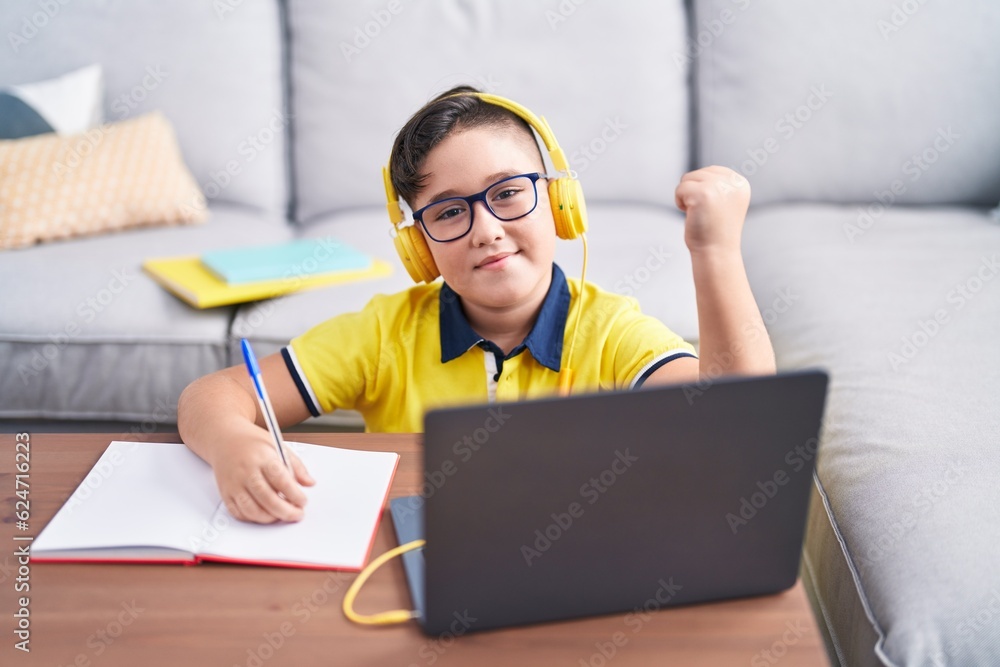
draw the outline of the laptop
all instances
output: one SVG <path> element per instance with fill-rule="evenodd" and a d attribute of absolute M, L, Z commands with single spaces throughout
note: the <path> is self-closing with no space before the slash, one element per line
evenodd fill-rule
<path fill-rule="evenodd" d="M 456 634 L 493 628 L 773 593 L 788 589 L 796 582 L 828 379 L 823 371 L 802 371 L 757 378 L 718 379 L 714 382 L 435 410 L 425 414 L 425 473 L 421 495 L 394 499 L 389 507 L 400 544 L 425 537 L 427 546 L 402 556 L 411 596 L 422 629 L 429 635 Z"/>

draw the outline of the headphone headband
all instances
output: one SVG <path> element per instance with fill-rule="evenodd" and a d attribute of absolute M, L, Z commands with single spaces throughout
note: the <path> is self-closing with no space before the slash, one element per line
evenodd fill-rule
<path fill-rule="evenodd" d="M 457 93 L 444 98 L 467 96 L 477 97 L 483 101 L 508 110 L 529 124 L 540 136 L 548 152 L 556 170 L 569 174 L 569 165 L 562 150 L 544 117 L 537 116 L 527 108 L 507 98 L 488 93 Z"/>
<path fill-rule="evenodd" d="M 404 215 L 398 201 L 398 196 L 392 184 L 389 166 L 382 167 L 383 180 L 387 199 L 387 208 L 390 219 L 394 229 L 404 221 Z"/>

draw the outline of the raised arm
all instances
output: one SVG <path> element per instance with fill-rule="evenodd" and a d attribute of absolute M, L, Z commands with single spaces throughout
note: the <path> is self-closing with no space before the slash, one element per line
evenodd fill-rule
<path fill-rule="evenodd" d="M 750 199 L 750 185 L 743 176 L 726 167 L 713 166 L 686 173 L 675 191 L 676 205 L 686 214 L 685 241 L 691 255 L 699 322 L 699 359 L 681 358 L 664 365 L 647 380 L 646 385 L 714 379 L 724 375 L 765 375 L 775 373 L 774 353 L 747 278 L 741 252 L 741 233 Z"/>

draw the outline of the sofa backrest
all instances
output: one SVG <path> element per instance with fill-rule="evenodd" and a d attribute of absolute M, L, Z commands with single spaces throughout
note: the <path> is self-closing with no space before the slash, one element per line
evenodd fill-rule
<path fill-rule="evenodd" d="M 186 163 L 209 199 L 246 205 L 274 214 L 279 221 L 287 209 L 286 130 L 282 70 L 282 28 L 278 0 L 198 2 L 164 2 L 156 0 L 131 0 L 119 2 L 49 0 L 42 2 L 5 2 L 0 5 L 0 19 L 5 43 L 0 56 L 0 84 L 20 84 L 47 79 L 95 62 L 103 66 L 105 89 L 105 121 L 116 121 L 158 108 L 174 125 Z"/>
<path fill-rule="evenodd" d="M 754 203 L 802 201 L 997 205 L 1000 190 L 1000 3 L 969 0 L 930 3 L 925 0 L 798 0 L 781 4 L 750 0 L 693 0 L 693 47 L 698 108 L 696 161 L 699 165 L 720 164 L 738 169 L 752 181 Z"/>
<path fill-rule="evenodd" d="M 326 0 L 288 0 L 297 220 L 307 222 L 332 211 L 385 201 L 380 169 L 387 162 L 394 136 L 409 116 L 433 96 L 463 82 L 515 100 L 546 117 L 582 183 L 588 201 L 612 199 L 673 205 L 673 189 L 689 163 L 689 144 L 687 67 L 673 61 L 684 50 L 685 16 L 682 0 L 619 3 L 572 0 L 483 2 L 470 0 L 330 2 Z"/>

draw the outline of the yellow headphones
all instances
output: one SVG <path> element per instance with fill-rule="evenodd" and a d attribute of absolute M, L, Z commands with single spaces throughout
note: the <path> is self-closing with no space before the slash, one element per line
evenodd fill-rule
<path fill-rule="evenodd" d="M 483 101 L 506 109 L 527 122 L 541 137 L 556 170 L 565 173 L 567 176 L 549 180 L 548 191 L 557 237 L 569 240 L 577 238 L 587 230 L 587 217 L 585 203 L 580 183 L 571 173 L 564 152 L 559 146 L 546 120 L 533 114 L 530 110 L 506 98 L 486 93 L 457 93 L 448 97 L 468 96 L 477 97 Z M 417 282 L 430 282 L 437 278 L 440 274 L 423 235 L 416 225 L 401 227 L 404 217 L 396 192 L 392 184 L 388 167 L 382 169 L 387 199 L 387 208 L 392 226 L 392 234 L 395 247 L 409 274 Z"/>

